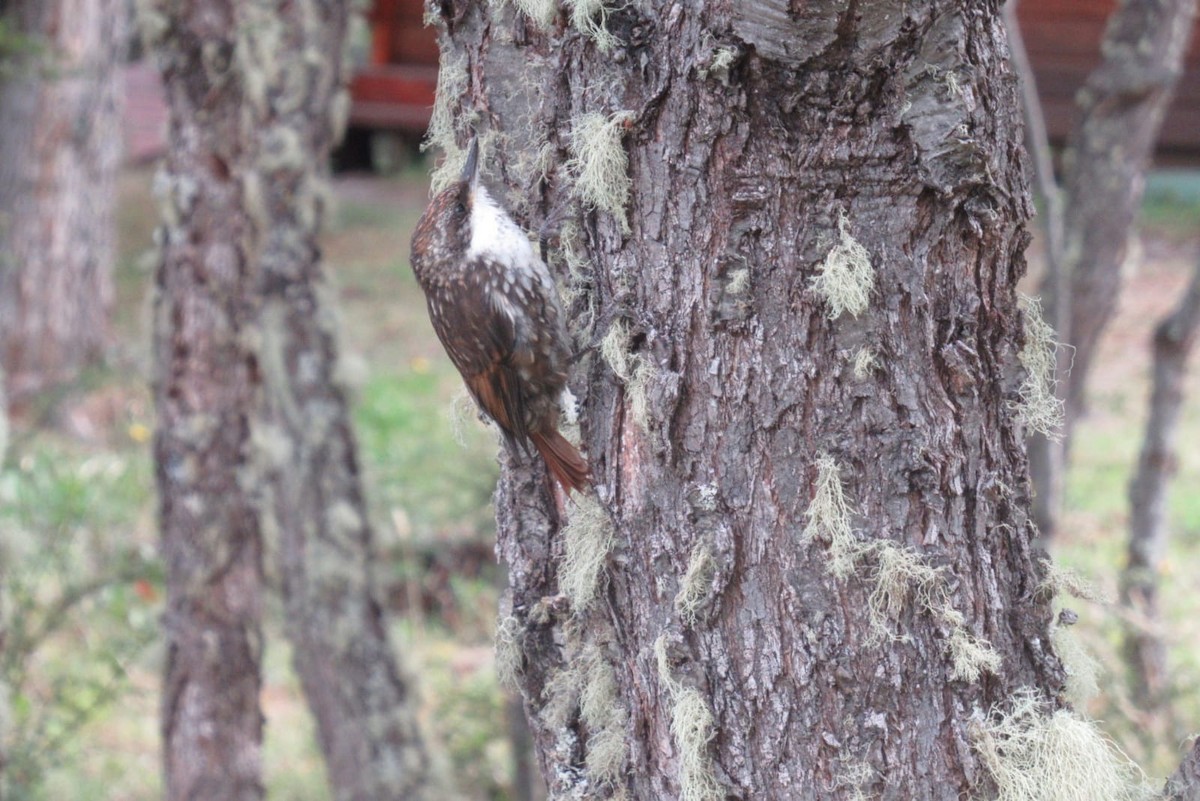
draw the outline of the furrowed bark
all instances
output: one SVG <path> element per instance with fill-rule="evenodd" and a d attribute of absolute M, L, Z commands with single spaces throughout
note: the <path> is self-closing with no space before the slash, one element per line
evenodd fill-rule
<path fill-rule="evenodd" d="M 1052 154 L 1033 70 L 1025 49 L 1017 15 L 1017 0 L 1011 0 L 1004 5 L 1003 11 L 1013 67 L 1020 81 L 1022 110 L 1025 127 L 1025 141 L 1033 167 L 1033 187 L 1042 200 L 1041 225 L 1045 235 L 1045 255 L 1046 271 L 1040 286 L 1047 322 L 1061 335 L 1070 328 L 1070 296 L 1064 258 L 1064 220 L 1062 196 L 1055 174 Z M 1040 533 L 1047 539 L 1053 539 L 1062 506 L 1063 476 L 1065 465 L 1065 451 L 1061 440 L 1034 431 L 1029 438 L 1030 475 L 1033 488 L 1032 515 Z M 1070 372 L 1072 353 L 1067 347 L 1056 351 L 1057 375 L 1066 376 Z M 1063 394 L 1062 385 L 1055 385 L 1056 393 Z"/>
<path fill-rule="evenodd" d="M 1164 793 L 1164 801 L 1200 801 L 1200 739 L 1197 739 L 1177 770 L 1168 781 Z"/>
<path fill-rule="evenodd" d="M 550 251 L 562 281 L 580 354 L 571 387 L 581 402 L 582 439 L 598 485 L 597 498 L 557 504 L 538 465 L 507 453 L 497 498 L 498 553 L 508 566 L 516 666 L 539 758 L 553 798 L 908 798 L 988 797 L 992 782 L 973 747 L 977 721 L 1026 686 L 1053 704 L 1064 682 L 1060 663 L 1049 649 L 1050 610 L 1034 548 L 1023 436 L 1017 420 L 1022 319 L 1016 303 L 1029 215 L 1017 96 L 996 3 L 962 3 L 933 9 L 891 3 L 771 2 L 603 6 L 591 17 L 537 19 L 508 5 L 430 4 L 443 28 L 443 84 L 451 117 L 433 138 L 453 153 L 477 127 L 494 177 L 508 186 L 509 204 L 530 230 L 559 229 Z M 836 315 L 813 280 L 866 255 L 875 279 L 862 307 Z M 893 579 L 903 588 L 892 613 L 869 614 Z M 843 487 L 850 517 L 827 513 L 831 483 Z"/>

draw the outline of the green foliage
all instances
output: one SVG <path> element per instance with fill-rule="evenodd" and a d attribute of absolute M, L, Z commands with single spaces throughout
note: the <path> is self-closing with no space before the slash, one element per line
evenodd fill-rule
<path fill-rule="evenodd" d="M 8 18 L 0 15 L 0 77 L 3 77 L 10 72 L 23 56 L 37 51 L 37 42 L 19 31 Z"/>
<path fill-rule="evenodd" d="M 1147 176 L 1147 184 L 1140 215 L 1140 225 L 1189 236 L 1193 235 L 1200 220 L 1200 171 L 1193 169 L 1176 169 L 1172 170 L 1156 170 Z"/>
<path fill-rule="evenodd" d="M 435 746 L 441 749 L 452 767 L 454 783 L 466 798 L 499 801 L 511 798 L 513 757 L 506 726 L 505 698 L 498 686 L 490 647 L 465 647 L 453 639 L 441 639 L 426 631 L 419 657 L 422 663 L 419 673 Z"/>
<path fill-rule="evenodd" d="M 5 634 L 0 660 L 0 682 L 8 701 L 7 724 L 0 733 L 9 764 L 0 779 L 0 798 L 35 799 L 49 797 L 43 785 L 47 769 L 68 757 L 73 738 L 129 689 L 129 665 L 157 635 L 157 601 L 161 581 L 150 552 L 124 536 L 148 498 L 149 466 L 145 455 L 77 453 L 63 447 L 41 445 L 13 455 L 12 464 L 0 471 L 0 563 L 5 570 L 0 589 L 0 628 Z"/>
<path fill-rule="evenodd" d="M 365 385 L 355 416 L 364 458 L 375 484 L 371 499 L 378 512 L 390 516 L 392 510 L 404 509 L 418 536 L 430 536 L 435 529 L 453 522 L 479 529 L 491 529 L 489 498 L 498 474 L 486 433 L 473 426 L 465 448 L 455 441 L 448 394 L 457 379 L 418 360 L 416 366 L 398 374 L 372 376 Z"/>

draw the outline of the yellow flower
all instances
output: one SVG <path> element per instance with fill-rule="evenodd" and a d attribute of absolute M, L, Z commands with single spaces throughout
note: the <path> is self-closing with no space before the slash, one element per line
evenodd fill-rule
<path fill-rule="evenodd" d="M 135 443 L 144 444 L 150 440 L 152 433 L 151 429 L 147 426 L 141 423 L 132 423 L 127 430 L 128 435 Z"/>

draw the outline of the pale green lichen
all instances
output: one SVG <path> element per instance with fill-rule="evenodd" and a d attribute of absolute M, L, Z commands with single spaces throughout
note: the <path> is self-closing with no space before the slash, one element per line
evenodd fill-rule
<path fill-rule="evenodd" d="M 1049 558 L 1041 560 L 1044 574 L 1040 587 L 1053 595 L 1066 594 L 1080 599 L 1098 603 L 1108 603 L 1112 601 L 1102 591 L 1088 580 L 1071 569 L 1060 566 Z"/>
<path fill-rule="evenodd" d="M 805 514 L 807 521 L 800 540 L 806 545 L 820 538 L 829 542 L 828 571 L 841 580 L 854 573 L 861 563 L 871 563 L 867 606 L 870 642 L 907 640 L 908 636 L 895 633 L 890 626 L 910 600 L 949 629 L 945 645 L 953 679 L 974 682 L 985 672 L 997 673 L 1002 659 L 986 640 L 977 637 L 967 628 L 964 616 L 953 608 L 941 569 L 931 567 L 918 552 L 884 540 L 864 542 L 857 539 L 852 528 L 850 507 L 846 499 L 838 465 L 828 454 L 819 454 L 817 461 L 816 493 Z"/>
<path fill-rule="evenodd" d="M 578 30 L 593 41 L 601 52 L 606 52 L 619 43 L 615 36 L 608 30 L 607 25 L 608 16 L 612 9 L 610 0 L 568 0 L 571 10 L 570 18 L 572 26 Z"/>
<path fill-rule="evenodd" d="M 716 733 L 715 722 L 706 702 L 697 690 L 685 687 L 675 697 L 672 711 L 671 732 L 680 753 L 680 770 L 679 780 L 681 801 L 718 801 L 726 796 L 715 777 L 708 748 Z"/>
<path fill-rule="evenodd" d="M 864 380 L 880 368 L 880 364 L 875 352 L 866 346 L 858 348 L 853 357 L 853 375 L 858 380 Z"/>
<path fill-rule="evenodd" d="M 568 142 L 571 156 L 566 165 L 575 181 L 574 192 L 584 205 L 609 213 L 618 223 L 623 233 L 630 232 L 626 210 L 632 185 L 628 172 L 628 157 L 622 142 L 627 124 L 636 117 L 632 112 L 622 111 L 608 116 L 594 112 L 585 114 L 574 120 Z"/>
<path fill-rule="evenodd" d="M 501 687 L 516 690 L 519 685 L 519 679 L 522 673 L 523 656 L 520 642 L 521 626 L 516 617 L 509 615 L 502 618 L 498 623 L 494 639 L 494 659 L 496 676 Z"/>
<path fill-rule="evenodd" d="M 633 419 L 644 430 L 648 428 L 649 419 L 647 387 L 657 374 L 657 370 L 651 362 L 643 356 L 631 353 L 631 335 L 627 324 L 621 319 L 616 319 L 600 343 L 599 349 L 602 357 L 625 386 Z"/>
<path fill-rule="evenodd" d="M 577 223 L 569 218 L 560 227 L 557 247 L 549 252 L 554 264 L 561 264 L 566 267 L 565 276 L 559 283 L 559 293 L 564 306 L 569 309 L 585 293 L 592 270 L 585 252 L 582 233 Z M 593 294 L 589 299 L 588 319 L 595 319 L 595 298 Z M 582 326 L 585 331 L 590 327 L 590 322 L 585 321 Z"/>
<path fill-rule="evenodd" d="M 838 786 L 849 788 L 851 801 L 871 801 L 871 797 L 864 788 L 878 781 L 878 772 L 865 761 L 846 758 L 842 760 L 837 775 Z"/>
<path fill-rule="evenodd" d="M 1099 663 L 1088 653 L 1073 628 L 1056 622 L 1051 628 L 1051 641 L 1055 653 L 1061 662 L 1066 676 L 1064 694 L 1066 698 L 1076 710 L 1083 710 L 1091 699 L 1099 694 L 1098 677 L 1101 668 Z"/>
<path fill-rule="evenodd" d="M 1053 328 L 1045 322 L 1038 299 L 1022 296 L 1017 303 L 1024 317 L 1025 344 L 1017 357 L 1027 373 L 1019 390 L 1020 401 L 1016 404 L 1017 416 L 1025 426 L 1054 441 L 1061 440 L 1065 405 L 1063 400 L 1057 397 L 1057 349 L 1059 345 Z"/>
<path fill-rule="evenodd" d="M 634 422 L 644 430 L 648 429 L 650 416 L 649 417 L 648 387 L 657 375 L 658 372 L 653 363 L 643 356 L 639 356 L 633 378 L 626 387 L 630 400 L 630 408 Z"/>
<path fill-rule="evenodd" d="M 952 666 L 951 677 L 956 680 L 973 683 L 979 680 L 983 673 L 997 674 L 1002 664 L 1002 658 L 988 642 L 977 637 L 966 628 L 964 622 L 952 627 L 947 646 Z"/>
<path fill-rule="evenodd" d="M 1146 801 L 1158 795 L 1139 768 L 1100 731 L 1094 722 L 1065 710 L 1050 711 L 1033 690 L 1027 688 L 1014 694 L 1007 705 L 1007 710 L 997 709 L 974 731 L 973 744 L 996 786 L 995 794 L 986 796 L 1001 801 Z"/>
<path fill-rule="evenodd" d="M 870 580 L 872 588 L 868 600 L 868 615 L 871 632 L 867 639 L 870 644 L 885 641 L 909 641 L 909 635 L 897 635 L 890 627 L 890 622 L 896 620 L 911 597 L 927 600 L 943 580 L 940 571 L 927 565 L 921 555 L 909 548 L 902 548 L 889 541 L 879 540 L 864 549 L 863 554 L 869 554 L 873 557 L 874 573 Z"/>
<path fill-rule="evenodd" d="M 136 21 L 142 40 L 148 48 L 152 48 L 160 43 L 170 29 L 170 20 L 164 8 L 165 4 L 164 0 L 135 0 L 134 4 Z"/>
<path fill-rule="evenodd" d="M 723 46 L 715 49 L 707 63 L 696 70 L 701 79 L 713 78 L 724 85 L 729 86 L 729 71 L 739 54 L 738 48 L 731 46 Z"/>
<path fill-rule="evenodd" d="M 718 801 L 725 797 L 724 790 L 716 779 L 708 749 L 716 733 L 715 721 L 706 701 L 695 688 L 687 687 L 673 677 L 667 647 L 667 636 L 663 634 L 657 638 L 653 647 L 660 680 L 671 697 L 671 733 L 679 752 L 680 801 Z"/>
<path fill-rule="evenodd" d="M 536 27 L 542 30 L 551 30 L 558 13 L 558 7 L 557 0 L 512 0 L 515 7 L 530 20 L 535 23 Z"/>
<path fill-rule="evenodd" d="M 680 583 L 680 588 L 674 600 L 675 606 L 682 620 L 689 626 L 695 625 L 701 610 L 708 600 L 711 580 L 716 566 L 711 551 L 706 543 L 700 542 L 693 548 L 685 574 Z"/>
<path fill-rule="evenodd" d="M 739 295 L 745 292 L 750 286 L 750 270 L 744 267 L 732 271 L 729 275 L 725 290 L 728 295 Z"/>
<path fill-rule="evenodd" d="M 631 356 L 630 352 L 631 338 L 628 326 L 622 319 L 618 318 L 612 324 L 600 343 L 599 348 L 601 356 L 623 383 L 628 383 L 632 378 Z"/>
<path fill-rule="evenodd" d="M 465 95 L 469 79 L 466 56 L 451 48 L 443 48 L 440 58 L 434 105 L 426 137 L 421 146 L 422 151 L 433 147 L 443 153 L 442 161 L 431 176 L 431 192 L 436 193 L 453 182 L 461 172 L 466 156 L 466 150 L 457 145 L 455 110 Z"/>
<path fill-rule="evenodd" d="M 874 284 L 875 272 L 866 249 L 850 234 L 848 217 L 843 210 L 838 217 L 839 239 L 824 260 L 818 267 L 818 275 L 809 280 L 812 286 L 828 305 L 828 318 L 833 321 L 847 311 L 855 317 L 867 309 Z"/>
<path fill-rule="evenodd" d="M 829 571 L 838 579 L 844 578 L 851 574 L 861 549 L 855 538 L 851 525 L 851 511 L 845 497 L 839 466 L 829 454 L 820 454 L 817 459 L 817 474 L 815 494 L 805 513 L 806 521 L 801 538 L 802 544 L 809 544 L 818 539 L 826 539 L 829 543 Z"/>
<path fill-rule="evenodd" d="M 615 540 L 612 524 L 605 511 L 595 499 L 589 496 L 578 496 L 570 509 L 568 522 L 561 531 L 564 551 L 558 570 L 558 582 L 560 591 L 569 599 L 572 609 L 577 613 L 582 612 L 596 596 L 600 575 Z"/>
<path fill-rule="evenodd" d="M 250 440 L 252 452 L 257 456 L 259 465 L 269 471 L 280 470 L 292 464 L 294 456 L 293 441 L 281 427 L 272 423 L 259 421 L 251 427 Z"/>
<path fill-rule="evenodd" d="M 597 646 L 588 646 L 583 655 L 584 675 L 580 698 L 580 717 L 589 730 L 586 760 L 587 773 L 591 779 L 602 784 L 611 784 L 619 777 L 626 761 L 628 750 L 626 731 L 628 715 L 619 698 L 615 674 L 612 667 Z"/>
<path fill-rule="evenodd" d="M 542 695 L 542 706 L 540 716 L 547 726 L 557 730 L 566 730 L 578 707 L 584 679 L 582 672 L 577 664 L 568 664 L 553 672 L 543 688 Z"/>

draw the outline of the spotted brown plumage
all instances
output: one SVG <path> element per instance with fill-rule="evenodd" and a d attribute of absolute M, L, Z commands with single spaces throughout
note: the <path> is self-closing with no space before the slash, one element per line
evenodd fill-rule
<path fill-rule="evenodd" d="M 570 352 L 563 314 L 551 276 L 525 235 L 478 180 L 478 145 L 473 139 L 461 179 L 435 196 L 419 221 L 413 237 L 411 261 L 415 275 L 426 296 L 428 312 L 437 335 L 479 406 L 497 423 L 510 446 L 527 451 L 531 441 L 564 491 L 584 489 L 590 481 L 588 465 L 580 452 L 557 431 L 558 400 L 566 382 Z"/>

